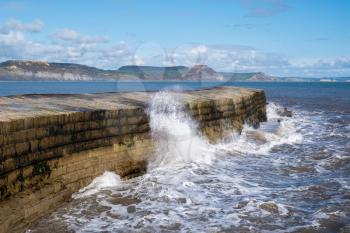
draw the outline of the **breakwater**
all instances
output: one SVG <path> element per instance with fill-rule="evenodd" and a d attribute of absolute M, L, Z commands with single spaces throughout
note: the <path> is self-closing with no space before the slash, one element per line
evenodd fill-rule
<path fill-rule="evenodd" d="M 122 177 L 131 177 L 144 173 L 147 168 L 147 162 L 154 150 L 154 142 L 150 129 L 150 116 L 148 107 L 154 92 L 132 92 L 128 93 L 112 93 L 77 95 L 32 95 L 5 97 L 0 98 L 0 199 L 0 219 L 1 231 L 21 231 L 25 226 L 44 214 L 52 210 L 70 198 L 71 194 L 90 183 L 93 179 L 107 170 L 114 171 Z M 214 143 L 224 137 L 227 132 L 234 130 L 240 131 L 245 123 L 255 126 L 266 119 L 265 107 L 266 99 L 263 91 L 230 87 L 223 87 L 204 90 L 173 93 L 183 104 L 184 109 L 198 125 L 201 133 Z"/>

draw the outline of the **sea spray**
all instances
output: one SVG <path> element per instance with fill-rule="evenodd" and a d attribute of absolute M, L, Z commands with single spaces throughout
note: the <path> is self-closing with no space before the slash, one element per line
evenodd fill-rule
<path fill-rule="evenodd" d="M 74 198 L 81 198 L 89 196 L 95 194 L 104 189 L 112 187 L 115 187 L 121 184 L 121 180 L 120 176 L 114 173 L 115 172 L 105 171 L 101 176 L 97 177 L 87 186 L 81 189 L 76 193 L 75 193 L 71 196 Z"/>
<path fill-rule="evenodd" d="M 245 125 L 240 135 L 239 133 L 233 131 L 224 141 L 217 145 L 217 148 L 227 151 L 232 151 L 233 153 L 248 154 L 256 154 L 265 155 L 269 154 L 271 150 L 277 146 L 288 144 L 297 144 L 302 142 L 303 138 L 302 134 L 298 130 L 297 123 L 298 125 L 299 121 L 293 117 L 283 117 L 277 114 L 278 110 L 282 107 L 274 103 L 270 103 L 267 107 L 267 116 L 268 120 L 266 123 L 262 123 L 260 127 L 256 129 L 248 125 Z"/>
<path fill-rule="evenodd" d="M 209 164 L 212 160 L 214 156 L 213 146 L 205 139 L 200 134 L 197 123 L 185 112 L 183 103 L 179 96 L 174 92 L 163 91 L 156 93 L 152 99 L 149 109 L 151 133 L 156 145 L 156 150 L 149 163 L 149 168 L 151 169 L 157 167 L 172 166 L 176 165 L 181 166 L 188 162 L 192 162 L 205 163 Z"/>

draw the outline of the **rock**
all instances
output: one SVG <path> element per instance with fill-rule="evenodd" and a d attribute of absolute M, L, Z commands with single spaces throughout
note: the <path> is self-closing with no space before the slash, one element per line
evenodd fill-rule
<path fill-rule="evenodd" d="M 277 114 L 283 117 L 292 117 L 293 113 L 292 115 L 292 111 L 289 110 L 285 107 L 282 109 L 277 110 Z"/>
<path fill-rule="evenodd" d="M 133 205 L 127 207 L 127 212 L 130 213 L 134 213 L 136 211 L 136 207 Z"/>
<path fill-rule="evenodd" d="M 248 201 L 241 201 L 238 203 L 237 204 L 234 208 L 239 209 L 241 209 L 245 207 L 246 205 L 247 207 Z"/>
<path fill-rule="evenodd" d="M 179 198 L 177 199 L 179 203 L 183 203 L 183 204 L 187 203 L 187 202 L 186 198 Z"/>
<path fill-rule="evenodd" d="M 279 213 L 278 208 L 278 206 L 274 203 L 270 202 L 266 202 L 261 204 L 260 203 L 260 208 L 264 210 L 274 214 L 278 214 Z"/>
<path fill-rule="evenodd" d="M 262 133 L 259 131 L 247 131 L 246 134 L 249 139 L 250 139 L 264 143 L 268 142 L 267 141 L 266 137 L 265 137 L 264 133 Z"/>

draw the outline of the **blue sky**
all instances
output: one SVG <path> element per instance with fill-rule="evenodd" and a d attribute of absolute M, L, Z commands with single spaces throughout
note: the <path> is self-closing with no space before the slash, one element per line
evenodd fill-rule
<path fill-rule="evenodd" d="M 103 0 L 47 1 L 41 0 L 13 1 L 0 0 L 0 61 L 11 59 L 46 60 L 60 62 L 74 62 L 109 69 L 115 69 L 122 65 L 132 64 L 147 65 L 192 65 L 200 63 L 207 64 L 217 70 L 243 72 L 262 71 L 273 75 L 314 77 L 327 76 L 350 76 L 350 0 L 296 0 L 292 1 L 282 0 L 175 0 L 171 1 L 151 0 Z"/>

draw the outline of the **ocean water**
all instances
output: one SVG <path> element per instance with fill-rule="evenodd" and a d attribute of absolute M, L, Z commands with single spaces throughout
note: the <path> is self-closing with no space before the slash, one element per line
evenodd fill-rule
<path fill-rule="evenodd" d="M 267 114 L 269 119 L 257 129 L 245 126 L 241 135 L 234 132 L 224 140 L 216 144 L 211 144 L 200 133 L 195 122 L 183 110 L 182 101 L 171 94 L 170 85 L 176 84 L 178 89 L 184 88 L 189 89 L 207 87 L 211 83 L 150 83 L 145 90 L 168 89 L 155 92 L 148 110 L 151 118 L 150 126 L 156 143 L 156 150 L 151 160 L 146 174 L 129 180 L 124 180 L 111 171 L 107 171 L 88 186 L 73 194 L 71 201 L 38 221 L 27 232 L 328 232 L 349 232 L 350 214 L 350 83 L 226 83 L 224 84 L 264 89 L 268 97 Z M 102 86 L 107 84 L 81 84 L 59 83 L 66 88 L 63 93 L 84 92 L 85 85 L 91 85 L 85 92 L 116 91 Z M 276 111 L 283 106 L 293 111 L 293 117 L 280 117 Z M 8 88 L 1 86 L 0 91 L 2 95 L 8 94 Z M 29 89 L 40 92 L 37 86 Z M 50 83 L 53 91 L 55 83 Z M 20 88 L 23 93 L 28 89 Z"/>

